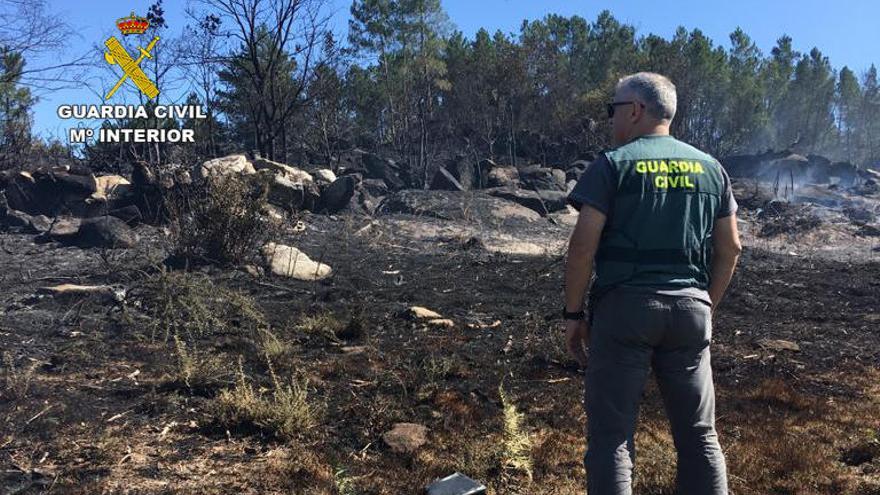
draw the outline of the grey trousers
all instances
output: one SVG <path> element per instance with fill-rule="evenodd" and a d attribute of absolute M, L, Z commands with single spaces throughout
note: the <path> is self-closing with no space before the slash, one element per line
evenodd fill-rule
<path fill-rule="evenodd" d="M 725 459 L 717 439 L 714 421 L 715 397 L 710 361 L 711 309 L 708 303 L 695 298 L 655 294 L 641 294 L 617 288 L 604 296 L 593 307 L 589 359 L 585 376 L 585 405 L 587 416 L 587 451 L 584 457 L 589 495 L 632 494 L 632 475 L 635 459 L 633 439 L 640 401 L 649 371 L 653 367 L 662 394 L 677 453 L 676 493 L 682 495 L 724 495 L 728 494 Z"/>

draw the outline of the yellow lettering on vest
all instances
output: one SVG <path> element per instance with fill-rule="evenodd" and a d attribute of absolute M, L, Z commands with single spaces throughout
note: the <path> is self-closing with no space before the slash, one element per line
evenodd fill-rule
<path fill-rule="evenodd" d="M 704 173 L 703 167 L 702 166 L 700 162 L 695 162 L 694 167 L 693 173 L 697 173 L 701 174 Z"/>
<path fill-rule="evenodd" d="M 655 187 L 664 189 L 669 187 L 668 186 L 668 179 L 670 179 L 666 176 L 658 175 L 654 177 L 654 179 Z"/>
<path fill-rule="evenodd" d="M 646 173 L 646 162 L 644 161 L 638 161 L 636 164 L 636 169 L 637 173 L 643 174 Z"/>
<path fill-rule="evenodd" d="M 666 161 L 660 160 L 658 168 L 660 173 L 669 173 L 669 169 L 668 165 Z"/>
<path fill-rule="evenodd" d="M 670 173 L 678 173 L 679 171 L 679 165 L 677 161 L 670 160 L 669 163 L 669 169 Z"/>
<path fill-rule="evenodd" d="M 695 187 L 693 183 L 691 181 L 689 176 L 683 176 L 684 181 L 685 183 L 685 187 L 692 189 L 696 188 Z"/>
<path fill-rule="evenodd" d="M 656 173 L 658 170 L 658 165 L 656 160 L 652 160 L 648 162 L 648 171 L 651 173 Z"/>

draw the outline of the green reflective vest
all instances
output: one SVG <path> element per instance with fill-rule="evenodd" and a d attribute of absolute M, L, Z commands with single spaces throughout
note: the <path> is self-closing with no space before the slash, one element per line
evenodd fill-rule
<path fill-rule="evenodd" d="M 597 296 L 620 284 L 673 288 L 693 287 L 707 289 L 709 284 L 712 240 L 711 236 L 724 188 L 724 182 L 720 164 L 711 156 L 670 136 L 647 135 L 604 153 L 617 175 L 617 188 L 596 255 L 596 278 L 591 292 Z"/>

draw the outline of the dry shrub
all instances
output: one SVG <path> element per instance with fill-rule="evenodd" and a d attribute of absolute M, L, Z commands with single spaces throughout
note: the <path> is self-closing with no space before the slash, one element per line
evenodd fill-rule
<path fill-rule="evenodd" d="M 651 495 L 670 494 L 674 492 L 677 456 L 671 435 L 666 426 L 660 427 L 655 423 L 648 423 L 638 430 L 634 438 L 636 454 L 636 460 L 633 479 L 635 491 L 642 494 Z"/>
<path fill-rule="evenodd" d="M 171 336 L 178 336 L 184 340 L 193 341 L 201 337 L 223 333 L 242 333 L 253 337 L 259 330 L 268 327 L 264 316 L 253 299 L 246 295 L 214 284 L 207 276 L 194 273 L 162 270 L 156 274 L 147 277 L 142 284 L 130 293 L 132 297 L 148 317 L 147 326 L 152 340 L 161 334 L 166 342 Z"/>
<path fill-rule="evenodd" d="M 582 479 L 583 473 L 583 453 L 584 439 L 582 435 L 577 435 L 557 429 L 544 429 L 536 433 L 536 438 L 533 453 L 535 477 L 539 479 L 546 479 L 562 473 L 571 473 L 571 476 Z"/>
<path fill-rule="evenodd" d="M 14 357 L 8 352 L 4 352 L 2 365 L 3 389 L 0 399 L 5 400 L 21 400 L 26 397 L 37 366 L 36 362 L 24 368 L 16 366 Z"/>
<path fill-rule="evenodd" d="M 267 358 L 273 387 L 265 395 L 261 389 L 255 389 L 247 377 L 240 360 L 238 382 L 234 388 L 221 391 L 214 404 L 214 414 L 217 421 L 225 427 L 256 427 L 283 439 L 290 439 L 316 425 L 317 407 L 309 401 L 307 390 L 307 380 L 301 381 L 293 379 L 284 383 L 279 379 Z"/>
<path fill-rule="evenodd" d="M 778 409 L 796 412 L 802 412 L 819 413 L 824 411 L 826 407 L 822 402 L 814 398 L 807 397 L 794 389 L 787 383 L 783 380 L 778 378 L 772 378 L 761 381 L 749 394 L 749 398 L 756 402 L 762 403 Z"/>
<path fill-rule="evenodd" d="M 281 493 L 319 495 L 339 495 L 339 485 L 333 466 L 324 460 L 322 455 L 310 446 L 301 444 L 291 444 L 273 450 L 271 456 L 266 456 L 266 463 L 262 475 L 265 487 L 277 487 L 276 492 Z"/>
<path fill-rule="evenodd" d="M 260 345 L 264 355 L 265 355 L 271 360 L 277 360 L 290 354 L 291 350 L 290 344 L 279 337 L 268 329 L 261 329 L 259 333 Z"/>
<path fill-rule="evenodd" d="M 349 477 L 345 469 L 338 466 L 334 471 L 334 485 L 339 495 L 355 495 L 357 492 L 354 481 L 351 477 Z"/>
<path fill-rule="evenodd" d="M 221 377 L 227 374 L 227 366 L 220 356 L 199 351 L 194 345 L 188 345 L 176 335 L 174 335 L 175 346 L 178 360 L 177 380 L 185 384 L 190 390 L 206 388 L 217 383 Z"/>
<path fill-rule="evenodd" d="M 524 415 L 517 411 L 516 407 L 509 399 L 503 389 L 503 385 L 499 385 L 499 395 L 501 400 L 503 413 L 503 435 L 501 459 L 503 469 L 524 473 L 531 482 L 533 473 L 531 451 L 531 439 L 523 427 Z"/>
<path fill-rule="evenodd" d="M 806 487 L 827 487 L 835 482 L 839 472 L 832 461 L 834 454 L 828 446 L 814 440 L 809 433 L 796 431 L 781 420 L 763 421 L 745 434 L 737 442 L 729 444 L 725 450 L 729 471 L 747 477 L 745 481 L 749 487 L 762 487 L 769 488 L 768 493 L 799 493 Z M 819 493 L 826 490 L 814 490 Z"/>
<path fill-rule="evenodd" d="M 347 323 L 332 312 L 323 312 L 313 315 L 307 316 L 301 319 L 299 323 L 295 325 L 294 329 L 299 332 L 309 335 L 319 336 L 333 342 L 341 342 L 340 335 L 345 334 L 347 329 L 351 322 Z"/>
<path fill-rule="evenodd" d="M 172 247 L 171 258 L 181 263 L 211 263 L 223 265 L 237 265 L 253 262 L 259 253 L 259 248 L 275 237 L 280 229 L 280 223 L 261 213 L 267 205 L 268 184 L 262 176 L 248 177 L 228 175 L 210 178 L 175 196 L 168 201 Z"/>

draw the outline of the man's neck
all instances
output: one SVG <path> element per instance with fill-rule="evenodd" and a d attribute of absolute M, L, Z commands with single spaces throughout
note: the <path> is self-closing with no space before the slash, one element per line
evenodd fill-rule
<path fill-rule="evenodd" d="M 658 124 L 646 126 L 645 128 L 636 130 L 633 134 L 630 140 L 634 140 L 640 137 L 647 136 L 666 136 L 670 135 L 669 128 L 669 124 Z"/>

